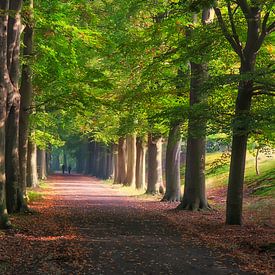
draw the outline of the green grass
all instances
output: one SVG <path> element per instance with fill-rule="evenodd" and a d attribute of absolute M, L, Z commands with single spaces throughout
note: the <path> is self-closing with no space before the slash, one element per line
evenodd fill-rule
<path fill-rule="evenodd" d="M 47 189 L 49 187 L 48 183 L 44 182 L 46 181 L 40 180 L 38 184 L 39 188 L 43 189 Z"/>
<path fill-rule="evenodd" d="M 246 184 L 253 194 L 260 196 L 275 196 L 275 156 L 269 157 L 269 158 L 262 154 L 259 158 L 259 165 L 260 175 L 257 175 L 255 169 L 255 158 L 249 153 L 248 153 L 246 162 L 245 181 Z M 221 157 L 221 153 L 213 153 L 207 154 L 206 161 L 206 177 L 207 187 L 210 188 L 221 187 L 227 185 L 229 172 L 229 160 L 225 163 L 216 169 L 211 169 L 211 165 L 218 159 Z"/>
<path fill-rule="evenodd" d="M 43 194 L 39 192 L 31 190 L 30 190 L 26 193 L 28 193 L 29 202 L 33 202 L 42 200 L 43 198 Z"/>

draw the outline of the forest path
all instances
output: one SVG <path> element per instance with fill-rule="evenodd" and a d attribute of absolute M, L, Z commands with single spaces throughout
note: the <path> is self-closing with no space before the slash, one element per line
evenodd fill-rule
<path fill-rule="evenodd" d="M 46 191 L 45 199 L 34 204 L 33 208 L 39 213 L 29 216 L 25 231 L 20 230 L 13 235 L 20 239 L 21 248 L 17 250 L 18 258 L 28 255 L 26 260 L 14 262 L 11 269 L 5 268 L 5 274 L 154 274 L 236 274 L 246 274 L 241 272 L 233 261 L 223 257 L 218 251 L 214 252 L 206 248 L 198 246 L 188 240 L 184 241 L 184 237 L 167 218 L 154 208 L 155 204 L 160 202 L 142 201 L 121 195 L 119 191 L 103 184 L 98 179 L 77 175 L 56 175 L 49 178 L 49 187 Z"/>

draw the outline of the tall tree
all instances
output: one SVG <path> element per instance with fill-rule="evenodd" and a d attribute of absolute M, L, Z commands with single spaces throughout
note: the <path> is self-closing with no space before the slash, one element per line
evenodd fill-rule
<path fill-rule="evenodd" d="M 181 203 L 178 207 L 180 209 L 193 210 L 191 211 L 202 209 L 209 209 L 209 207 L 206 196 L 205 183 L 205 154 L 206 132 L 206 118 L 204 112 L 204 105 L 206 101 L 206 96 L 204 87 L 208 77 L 207 63 L 199 63 L 192 61 L 190 63 L 191 72 L 190 91 L 190 105 L 193 109 L 190 114 L 188 122 L 187 150 L 186 155 L 186 168 L 185 177 L 184 194 Z M 202 24 L 207 24 L 213 20 L 213 9 L 204 9 L 202 13 Z M 190 29 L 187 33 L 187 38 L 192 35 L 192 31 Z M 196 24 L 197 19 L 195 15 L 194 22 Z M 200 110 L 198 111 L 196 106 L 200 106 Z"/>
<path fill-rule="evenodd" d="M 181 192 L 180 169 L 180 163 L 181 141 L 181 129 L 180 123 L 175 123 L 173 126 L 172 124 L 169 134 L 167 147 L 166 152 L 165 176 L 166 180 L 166 189 L 165 194 L 162 200 L 165 201 L 180 201 L 181 197 Z"/>
<path fill-rule="evenodd" d="M 21 27 L 22 29 L 20 13 L 23 1 L 11 0 L 9 3 L 9 10 L 14 14 L 10 14 L 8 22 L 8 37 L 7 68 L 9 72 L 9 77 L 13 88 L 9 90 L 8 94 L 7 109 L 6 134 L 6 153 L 5 163 L 6 167 L 7 203 L 8 212 L 23 211 L 27 210 L 27 197 L 26 188 L 20 185 L 19 180 L 19 118 L 20 102 L 19 85 L 18 87 L 19 79 L 19 63 L 20 43 Z"/>
<path fill-rule="evenodd" d="M 7 45 L 8 31 L 9 5 L 9 1 L 5 0 L 0 2 L 0 7 L 1 11 L 0 16 L 0 219 L 1 227 L 6 227 L 10 226 L 7 213 L 6 204 L 6 188 L 5 165 L 5 130 L 5 126 L 7 115 L 7 108 L 6 110 L 7 102 L 7 98 L 8 94 L 12 88 L 11 81 L 10 83 L 9 73 L 7 65 Z"/>
<path fill-rule="evenodd" d="M 227 24 L 221 9 L 218 5 L 214 9 L 224 36 L 228 41 L 239 58 L 240 64 L 240 81 L 238 87 L 238 93 L 235 108 L 235 117 L 233 125 L 233 133 L 231 157 L 226 213 L 226 223 L 240 225 L 242 221 L 243 190 L 245 167 L 247 144 L 248 137 L 250 130 L 249 124 L 252 100 L 252 96 L 258 91 L 265 90 L 262 85 L 258 86 L 257 82 L 255 82 L 255 73 L 257 57 L 267 35 L 275 30 L 275 22 L 268 22 L 271 12 L 273 6 L 272 1 L 256 1 L 239 0 L 235 1 L 226 1 L 227 10 L 226 14 L 230 22 Z M 246 38 L 242 40 L 238 32 L 236 15 L 241 15 L 246 22 Z"/>
<path fill-rule="evenodd" d="M 19 130 L 19 156 L 20 178 L 20 184 L 24 191 L 27 185 L 27 168 L 28 148 L 28 144 L 30 144 L 30 152 L 35 152 L 34 147 L 31 151 L 32 142 L 28 142 L 29 130 L 29 114 L 30 114 L 33 90 L 32 85 L 32 76 L 31 61 L 33 53 L 33 0 L 28 0 L 26 5 L 27 15 L 25 22 L 23 44 L 23 55 L 25 62 L 22 66 L 21 85 L 20 89 L 21 101 L 20 107 Z M 33 164 L 30 161 L 29 164 Z"/>

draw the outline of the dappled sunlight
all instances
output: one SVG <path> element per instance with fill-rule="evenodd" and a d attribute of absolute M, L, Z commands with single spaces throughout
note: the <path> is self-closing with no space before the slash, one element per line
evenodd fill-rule
<path fill-rule="evenodd" d="M 15 237 L 18 237 L 24 239 L 28 241 L 41 241 L 45 242 L 54 241 L 66 240 L 67 241 L 77 239 L 79 239 L 79 237 L 75 235 L 56 236 L 39 236 L 35 236 L 20 234 L 16 234 Z"/>

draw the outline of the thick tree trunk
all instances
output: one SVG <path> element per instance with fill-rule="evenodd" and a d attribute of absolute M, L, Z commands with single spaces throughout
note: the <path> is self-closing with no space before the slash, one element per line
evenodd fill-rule
<path fill-rule="evenodd" d="M 126 141 L 127 139 L 127 174 L 125 184 L 127 186 L 135 186 L 136 172 L 136 136 L 134 135 L 128 135 Z"/>
<path fill-rule="evenodd" d="M 205 114 L 201 112 L 200 113 L 196 110 L 190 115 L 188 125 L 187 149 L 186 156 L 186 167 L 185 178 L 184 195 L 181 203 L 178 208 L 181 209 L 194 211 L 199 210 L 206 210 L 210 209 L 206 198 L 205 177 L 205 157 L 206 123 Z M 198 64 L 190 61 L 191 69 L 190 96 L 190 107 L 200 104 L 202 109 L 204 104 L 205 104 L 207 96 L 203 89 L 208 77 L 208 71 L 207 64 Z M 204 9 L 202 13 L 202 23 L 207 24 L 213 22 L 214 13 L 214 9 Z"/>
<path fill-rule="evenodd" d="M 118 179 L 117 183 L 121 184 L 125 182 L 126 176 L 126 141 L 124 137 L 120 137 L 119 139 L 118 146 Z"/>
<path fill-rule="evenodd" d="M 8 213 L 12 213 L 16 212 L 20 210 L 22 201 L 19 200 L 19 196 L 23 196 L 18 192 L 20 192 L 19 187 L 19 170 L 18 147 L 18 122 L 17 118 L 19 117 L 19 109 L 13 106 L 10 111 L 6 126 L 6 148 L 5 152 L 6 156 L 5 155 L 6 164 L 5 162 L 7 188 L 6 189 L 6 196 Z M 27 204 L 27 199 L 26 202 Z"/>
<path fill-rule="evenodd" d="M 136 189 L 141 190 L 145 189 L 146 179 L 146 163 L 145 159 L 146 153 L 146 149 L 145 144 L 142 138 L 138 137 L 136 143 L 137 151 L 136 170 Z"/>
<path fill-rule="evenodd" d="M 184 195 L 181 203 L 178 208 L 192 211 L 199 210 L 210 209 L 206 199 L 205 178 L 205 137 L 206 121 L 203 114 L 195 114 L 189 117 L 188 130 L 186 161 L 185 183 L 184 190 Z M 207 75 L 207 69 L 206 65 L 200 64 L 196 64 L 192 62 L 191 65 L 191 76 L 190 99 L 190 104 L 191 106 L 202 103 L 205 96 L 203 94 L 202 87 Z"/>
<path fill-rule="evenodd" d="M 43 149 L 38 149 L 37 151 L 37 155 L 38 171 L 38 178 L 42 180 L 45 180 L 47 178 L 46 169 L 46 151 Z"/>
<path fill-rule="evenodd" d="M 244 48 L 242 52 L 241 61 L 240 74 L 242 79 L 239 84 L 235 110 L 235 120 L 233 124 L 233 133 L 230 168 L 226 209 L 226 224 L 234 225 L 238 225 L 242 224 L 243 189 L 245 168 L 247 145 L 248 136 L 250 131 L 249 126 L 251 103 L 254 85 L 252 76 L 255 71 L 255 67 L 257 55 L 262 42 L 260 36 L 260 31 L 262 23 L 261 22 L 261 7 L 250 6 L 247 14 L 245 14 L 248 28 L 247 33 L 247 40 Z"/>
<path fill-rule="evenodd" d="M 28 144 L 28 148 L 27 167 L 27 186 L 30 187 L 36 187 L 38 184 L 37 164 L 37 148 L 35 143 L 29 138 Z"/>
<path fill-rule="evenodd" d="M 19 62 L 20 44 L 21 22 L 20 12 L 22 4 L 22 1 L 14 0 L 10 0 L 10 4 L 9 9 L 15 13 L 15 16 L 9 16 L 8 29 L 8 43 L 7 64 L 10 80 L 13 87 L 8 94 L 8 96 L 6 130 L 6 159 L 5 157 L 6 166 L 7 204 L 8 212 L 12 213 L 18 211 L 24 211 L 28 209 L 27 202 L 26 181 L 24 185 L 20 185 L 19 178 L 19 121 L 20 99 L 18 86 L 19 78 Z"/>
<path fill-rule="evenodd" d="M 248 121 L 251 106 L 251 102 L 253 87 L 253 80 L 249 81 L 240 81 L 238 95 L 236 102 L 236 108 L 235 121 L 233 127 L 233 134 L 231 154 L 231 158 L 229 178 L 227 198 L 226 220 L 226 224 L 235 225 L 241 225 L 242 223 L 243 188 L 245 168 L 247 145 L 248 136 L 249 130 L 249 126 Z M 256 56 L 252 60 L 251 64 L 242 64 L 241 73 L 253 72 Z"/>
<path fill-rule="evenodd" d="M 165 201 L 180 201 L 181 197 L 181 192 L 180 169 L 180 163 L 181 143 L 181 139 L 180 124 L 176 124 L 171 127 L 169 134 L 167 147 L 166 154 L 166 163 L 165 167 L 166 183 L 166 191 L 164 196 L 162 200 Z"/>
<path fill-rule="evenodd" d="M 6 115 L 7 98 L 8 90 L 11 84 L 7 82 L 8 71 L 7 66 L 7 39 L 8 19 L 9 1 L 1 1 L 0 4 L 1 13 L 0 14 L 0 224 L 1 228 L 5 228 L 10 226 L 10 223 L 8 219 L 6 204 L 6 188 L 5 165 L 5 124 L 7 113 Z"/>
<path fill-rule="evenodd" d="M 32 91 L 33 93 L 32 84 L 32 72 L 30 64 L 26 63 L 22 67 L 21 85 L 20 89 L 21 101 L 20 107 L 19 130 L 19 157 L 20 179 L 20 184 L 23 190 L 24 190 L 27 185 L 27 166 L 28 146 L 29 124 L 29 118 L 30 108 L 32 100 Z M 30 11 L 29 15 L 30 17 L 25 27 L 24 32 L 24 43 L 23 54 L 25 59 L 29 62 L 33 51 L 33 35 L 32 18 L 33 0 L 30 0 L 30 6 L 29 4 Z"/>
<path fill-rule="evenodd" d="M 163 193 L 164 189 L 163 187 L 162 174 L 162 141 L 161 137 L 157 136 L 152 136 L 154 135 L 150 134 L 148 136 L 148 182 L 146 194 L 154 194 Z"/>

